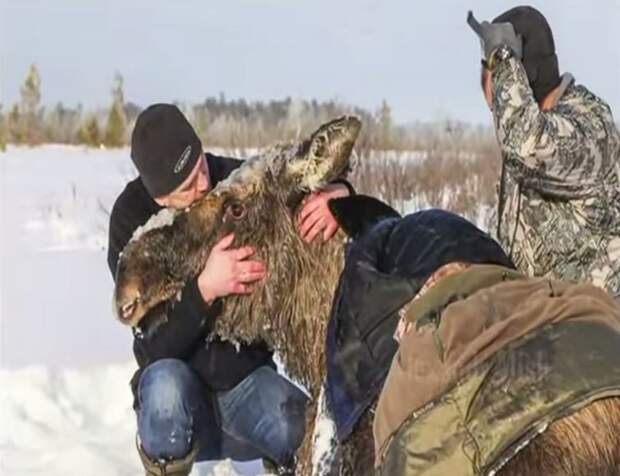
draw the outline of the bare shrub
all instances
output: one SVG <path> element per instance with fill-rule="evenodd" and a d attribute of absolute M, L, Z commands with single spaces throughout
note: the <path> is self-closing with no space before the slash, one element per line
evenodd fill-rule
<path fill-rule="evenodd" d="M 427 137 L 423 145 L 428 148 L 417 151 L 378 151 L 363 147 L 358 149 L 358 160 L 349 177 L 359 192 L 380 197 L 402 213 L 424 208 L 437 207 L 452 211 L 480 224 L 481 211 L 494 208 L 496 200 L 496 185 L 498 180 L 500 159 L 497 146 L 491 133 L 476 138 L 462 136 L 455 139 L 436 135 Z"/>

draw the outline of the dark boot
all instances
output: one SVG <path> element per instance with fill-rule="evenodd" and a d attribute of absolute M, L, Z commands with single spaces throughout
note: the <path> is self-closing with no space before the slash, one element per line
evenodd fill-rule
<path fill-rule="evenodd" d="M 191 472 L 197 453 L 197 447 L 194 447 L 187 456 L 181 459 L 166 461 L 160 461 L 151 459 L 144 451 L 141 445 L 137 445 L 139 455 L 146 472 L 146 476 L 188 476 Z"/>

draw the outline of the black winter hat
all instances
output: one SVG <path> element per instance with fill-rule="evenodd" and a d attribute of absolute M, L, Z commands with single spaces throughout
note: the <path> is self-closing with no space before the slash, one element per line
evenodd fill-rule
<path fill-rule="evenodd" d="M 561 82 L 557 57 L 555 53 L 555 46 L 552 31 L 544 15 L 533 7 L 527 6 L 520 6 L 509 10 L 494 19 L 492 23 L 511 23 L 517 34 L 522 36 L 523 44 L 523 62 L 531 88 L 537 101 L 541 100 Z"/>
<path fill-rule="evenodd" d="M 155 104 L 150 106 L 138 116 L 131 138 L 131 157 L 149 194 L 154 198 L 168 194 L 180 185 L 189 175 L 202 153 L 202 145 L 200 140 L 192 127 L 177 106 L 170 104 Z"/>

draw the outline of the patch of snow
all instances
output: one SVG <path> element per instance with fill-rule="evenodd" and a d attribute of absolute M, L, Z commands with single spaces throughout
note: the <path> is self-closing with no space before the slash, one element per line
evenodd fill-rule
<path fill-rule="evenodd" d="M 312 472 L 313 476 L 321 476 L 329 474 L 336 458 L 338 447 L 338 443 L 336 435 L 336 425 L 329 412 L 326 401 L 325 388 L 322 388 L 320 393 L 312 441 L 313 441 Z"/>
<path fill-rule="evenodd" d="M 137 176 L 126 149 L 103 150 L 53 144 L 32 148 L 10 146 L 0 156 L 2 171 L 2 218 L 11 236 L 6 240 L 10 243 L 16 238 L 26 242 L 30 248 L 39 252 L 43 251 L 100 250 L 106 247 L 108 216 L 114 200 L 126 181 Z"/>
<path fill-rule="evenodd" d="M 41 366 L 30 366 L 19 369 L 0 369 L 0 406 L 2 410 L 0 430 L 0 474 L 14 476 L 65 476 L 73 473 L 82 476 L 134 476 L 143 472 L 135 447 L 135 416 L 132 406 L 132 398 L 128 383 L 135 369 L 135 364 L 131 362 L 126 364 L 106 365 L 81 370 L 73 369 L 52 369 Z M 224 461 L 196 464 L 192 476 L 234 476 L 259 474 L 262 466 L 256 462 L 241 464 Z"/>

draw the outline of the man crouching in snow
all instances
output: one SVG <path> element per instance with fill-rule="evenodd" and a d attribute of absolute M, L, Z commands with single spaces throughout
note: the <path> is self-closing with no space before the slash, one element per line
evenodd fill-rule
<path fill-rule="evenodd" d="M 590 284 L 576 284 L 545 278 L 529 278 L 507 265 L 483 264 L 454 260 L 446 264 L 436 263 L 413 300 L 406 307 L 397 331 L 400 343 L 379 398 L 374 420 L 376 475 L 381 476 L 472 476 L 485 475 L 508 476 L 529 475 L 620 476 L 620 307 L 606 292 Z M 449 245 L 460 249 L 468 243 L 461 238 Z M 437 237 L 433 243 L 438 248 L 446 238 Z"/>
<path fill-rule="evenodd" d="M 210 253 L 203 270 L 196 279 L 186 284 L 178 301 L 153 308 L 143 319 L 134 339 L 134 353 L 140 369 L 132 380 L 138 423 L 138 450 L 148 476 L 188 476 L 195 461 L 229 458 L 241 461 L 263 458 L 267 468 L 281 474 L 294 474 L 293 456 L 303 437 L 307 397 L 298 388 L 276 372 L 271 352 L 264 343 L 239 346 L 217 340 L 207 342 L 206 337 L 221 308 L 220 298 L 232 294 L 252 293 L 253 284 L 265 277 L 266 269 L 262 262 L 250 259 L 255 251 L 250 247 L 230 249 L 234 237 L 230 235 L 221 240 Z M 201 198 L 213 187 L 241 165 L 242 161 L 203 153 L 202 144 L 191 126 L 175 105 L 158 104 L 147 108 L 139 117 L 132 135 L 131 156 L 141 176 L 128 184 L 115 203 L 110 219 L 108 264 L 115 277 L 119 255 L 134 233 L 164 207 L 183 209 Z M 309 197 L 301 213 L 300 233 L 309 242 L 319 235 L 326 240 L 332 237 L 338 227 L 327 205 L 328 199 L 348 196 L 351 187 L 342 180 Z"/>
<path fill-rule="evenodd" d="M 552 32 L 544 16 L 532 7 L 517 7 L 502 14 L 491 22 L 478 23 L 470 12 L 468 23 L 480 38 L 482 45 L 482 86 L 486 100 L 492 111 L 498 139 L 503 158 L 497 217 L 497 236 L 519 269 L 529 275 L 591 282 L 620 299 L 620 136 L 608 105 L 583 86 L 576 85 L 570 73 L 560 77 Z"/>

